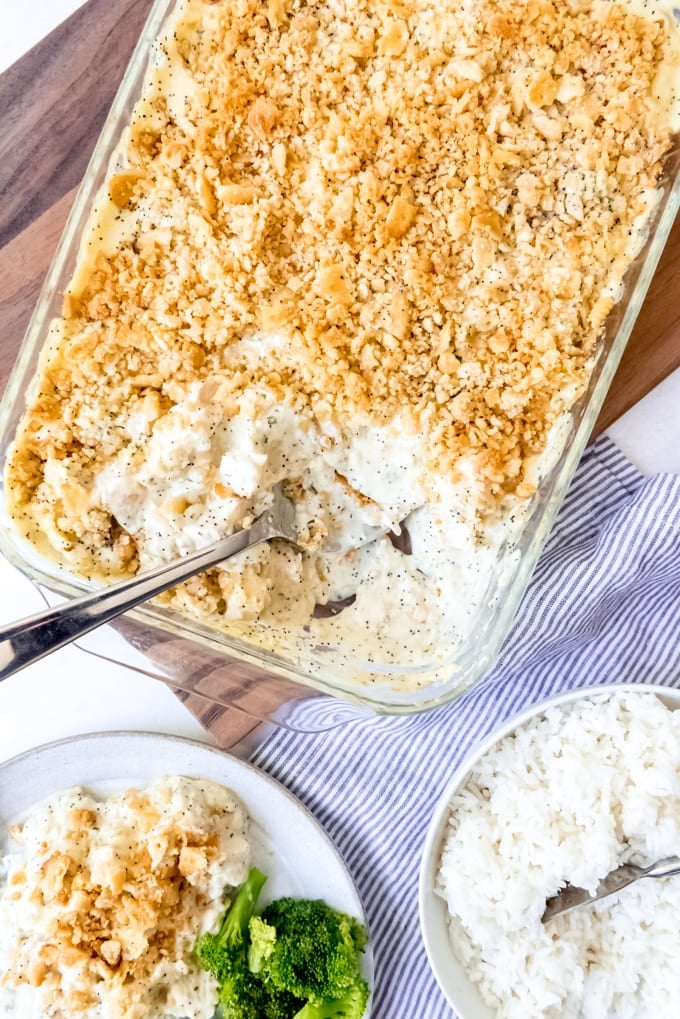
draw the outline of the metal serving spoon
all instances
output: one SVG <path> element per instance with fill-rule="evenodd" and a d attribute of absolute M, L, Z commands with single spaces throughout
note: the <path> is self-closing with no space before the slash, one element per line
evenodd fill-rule
<path fill-rule="evenodd" d="M 646 868 L 629 863 L 621 866 L 610 873 L 599 884 L 594 894 L 584 889 L 567 885 L 554 896 L 547 900 L 545 911 L 541 922 L 545 923 L 555 916 L 572 910 L 580 906 L 587 905 L 616 893 L 637 880 L 644 877 L 659 878 L 680 874 L 680 857 L 674 856 L 660 860 Z"/>
<path fill-rule="evenodd" d="M 207 547 L 167 564 L 0 628 L 0 681 L 173 586 L 264 541 L 279 538 L 297 544 L 297 536 L 295 506 L 276 485 L 272 490 L 273 502 L 270 508 L 256 519 L 252 525 Z M 357 546 L 369 543 L 386 532 L 385 528 L 373 527 L 366 530 Z"/>

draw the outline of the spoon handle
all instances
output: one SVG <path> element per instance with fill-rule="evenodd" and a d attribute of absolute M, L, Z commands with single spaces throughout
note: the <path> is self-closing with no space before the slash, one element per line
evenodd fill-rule
<path fill-rule="evenodd" d="M 676 856 L 672 856 L 661 860 L 657 862 L 651 867 L 645 870 L 644 876 L 648 877 L 659 878 L 674 875 L 680 873 L 680 857 Z"/>
<path fill-rule="evenodd" d="M 279 531 L 273 526 L 270 512 L 265 512 L 248 528 L 222 539 L 208 547 L 190 554 L 178 560 L 59 605 L 0 628 L 0 682 L 27 666 L 184 580 L 269 538 L 278 536 Z"/>

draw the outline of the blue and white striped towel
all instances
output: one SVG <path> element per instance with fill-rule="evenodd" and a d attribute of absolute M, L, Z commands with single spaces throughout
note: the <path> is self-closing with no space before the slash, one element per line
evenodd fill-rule
<path fill-rule="evenodd" d="M 340 849 L 359 887 L 371 929 L 376 967 L 374 1019 L 450 1019 L 451 1012 L 432 977 L 420 938 L 417 908 L 417 882 L 422 845 L 432 812 L 450 775 L 474 743 L 525 706 L 563 690 L 618 681 L 680 685 L 680 478 L 663 474 L 646 482 L 608 439 L 601 439 L 585 454 L 498 663 L 484 682 L 453 704 L 424 715 L 407 718 L 363 718 L 340 730 L 312 735 L 280 730 L 269 736 L 252 757 L 254 763 L 286 785 L 319 819 Z M 304 703 L 306 727 L 323 718 L 328 700 L 321 698 Z"/>

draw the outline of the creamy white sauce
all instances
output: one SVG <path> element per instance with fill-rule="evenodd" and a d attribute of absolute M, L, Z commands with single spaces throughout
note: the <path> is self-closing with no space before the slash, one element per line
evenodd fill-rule
<path fill-rule="evenodd" d="M 226 420 L 208 382 L 190 384 L 185 398 L 157 423 L 134 412 L 124 424 L 134 441 L 93 480 L 92 504 L 108 506 L 125 529 L 139 541 L 142 569 L 192 552 L 238 528 L 244 517 L 261 512 L 269 503 L 273 485 L 291 478 L 296 480 L 297 526 L 303 533 L 310 521 L 326 535 L 320 549 L 302 553 L 281 544 L 252 549 L 244 560 L 257 567 L 258 576 L 232 604 L 235 629 L 259 615 L 258 626 L 247 629 L 249 639 L 270 639 L 289 648 L 313 640 L 374 661 L 422 664 L 438 650 L 464 639 L 497 565 L 500 546 L 516 534 L 522 514 L 498 515 L 485 524 L 479 516 L 480 494 L 473 464 L 463 465 L 459 482 L 427 476 L 424 440 L 395 421 L 385 428 L 360 420 L 343 432 L 330 424 L 324 431 L 311 413 L 281 402 L 261 384 L 240 398 L 238 414 Z M 398 533 L 405 518 L 413 553 L 405 556 L 385 537 L 366 543 L 374 527 Z M 334 618 L 309 620 L 315 605 L 356 596 L 356 601 Z M 243 557 L 223 570 L 241 573 Z M 259 631 L 262 623 L 277 627 L 266 636 Z M 306 625 L 309 635 L 294 630 Z"/>
<path fill-rule="evenodd" d="M 250 857 L 246 814 L 229 789 L 208 780 L 173 777 L 161 778 L 145 789 L 141 801 L 123 792 L 99 801 L 79 787 L 51 798 L 33 810 L 23 825 L 20 844 L 12 844 L 6 856 L 0 859 L 0 974 L 13 970 L 18 950 L 23 967 L 42 957 L 43 946 L 55 944 L 57 924 L 72 926 L 87 919 L 78 916 L 73 890 L 66 904 L 55 898 L 45 875 L 51 861 L 60 855 L 69 859 L 87 886 L 100 888 L 102 896 L 115 896 L 122 867 L 131 883 L 130 870 L 145 850 L 149 852 L 151 870 L 177 875 L 174 853 L 184 833 L 204 833 L 216 839 L 215 856 L 188 876 L 176 908 L 174 950 L 145 964 L 146 945 L 155 935 L 144 923 L 112 928 L 126 958 L 140 961 L 124 982 L 113 975 L 105 982 L 93 959 L 60 959 L 43 984 L 0 982 L 0 1017 L 6 1019 L 149 1019 L 213 1019 L 217 995 L 214 979 L 192 962 L 191 955 L 196 935 L 214 928 L 221 913 L 225 888 L 240 884 L 247 875 Z M 65 1005 L 69 991 L 94 992 L 100 1004 L 77 1011 Z M 74 827 L 73 811 L 96 815 L 96 822 Z M 141 909 L 145 908 L 143 881 L 138 881 L 132 891 Z M 57 989 L 51 978 L 57 964 L 59 977 Z"/>
<path fill-rule="evenodd" d="M 653 98 L 661 120 L 668 125 L 673 133 L 680 131 L 680 7 L 670 0 L 619 0 L 622 6 L 628 7 L 643 17 L 662 18 L 666 24 L 669 38 L 667 59 L 662 63 L 654 83 Z"/>

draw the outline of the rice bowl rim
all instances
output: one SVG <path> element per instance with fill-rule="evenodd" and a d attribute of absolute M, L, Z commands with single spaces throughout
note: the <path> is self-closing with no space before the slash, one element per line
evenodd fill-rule
<path fill-rule="evenodd" d="M 564 707 L 577 701 L 630 693 L 653 694 L 672 711 L 680 709 L 680 688 L 640 683 L 614 683 L 575 689 L 550 696 L 525 708 L 492 730 L 482 742 L 473 746 L 453 773 L 437 802 L 424 840 L 419 876 L 418 902 L 421 933 L 429 964 L 437 982 L 449 1005 L 460 1019 L 498 1019 L 497 1012 L 484 1003 L 477 988 L 468 977 L 464 967 L 454 954 L 449 937 L 449 918 L 446 903 L 434 890 L 450 811 L 451 801 L 481 758 L 503 739 L 549 709 Z"/>

